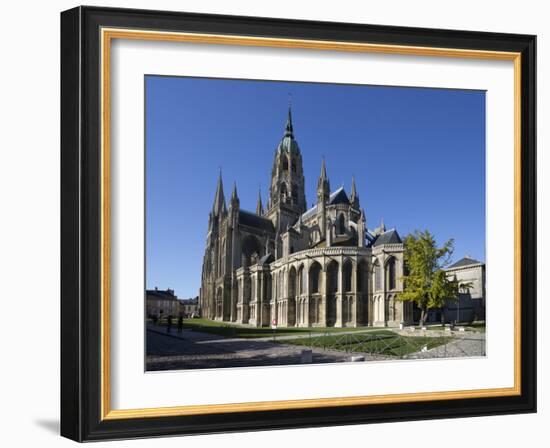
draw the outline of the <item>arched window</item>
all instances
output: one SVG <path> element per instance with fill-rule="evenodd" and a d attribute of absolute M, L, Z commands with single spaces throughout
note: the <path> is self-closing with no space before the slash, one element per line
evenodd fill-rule
<path fill-rule="evenodd" d="M 347 291 L 352 291 L 352 262 L 349 260 L 347 260 L 344 265 L 343 269 L 344 283 L 344 291 L 349 292 Z"/>
<path fill-rule="evenodd" d="M 310 294 L 315 294 L 319 292 L 319 284 L 321 268 L 320 264 L 316 262 L 314 262 L 310 268 L 309 272 L 310 284 Z"/>
<path fill-rule="evenodd" d="M 375 290 L 379 292 L 382 288 L 382 270 L 378 260 L 376 260 L 374 266 L 374 282 Z"/>
<path fill-rule="evenodd" d="M 266 297 L 267 301 L 271 300 L 272 296 L 272 278 L 269 274 L 265 276 L 264 289 L 265 287 L 264 293 L 264 297 Z"/>
<path fill-rule="evenodd" d="M 327 294 L 335 294 L 338 290 L 338 273 L 339 267 L 337 262 L 333 260 L 329 264 L 327 268 Z"/>
<path fill-rule="evenodd" d="M 296 271 L 294 267 L 291 267 L 289 274 L 288 293 L 288 294 L 290 298 L 294 298 L 296 294 Z"/>
<path fill-rule="evenodd" d="M 357 276 L 357 288 L 358 292 L 366 292 L 367 290 L 367 278 L 366 274 L 367 268 L 365 260 L 361 260 L 358 265 L 356 274 Z"/>
<path fill-rule="evenodd" d="M 396 285 L 396 260 L 393 256 L 388 260 L 386 270 L 387 268 L 387 281 L 388 289 L 391 290 L 395 289 Z"/>
<path fill-rule="evenodd" d="M 340 214 L 338 220 L 338 233 L 341 234 L 345 234 L 345 229 L 346 231 L 345 224 L 345 219 L 343 214 Z"/>
<path fill-rule="evenodd" d="M 282 183 L 280 189 L 280 193 L 281 199 L 284 203 L 286 200 L 288 195 L 288 191 L 285 183 Z"/>

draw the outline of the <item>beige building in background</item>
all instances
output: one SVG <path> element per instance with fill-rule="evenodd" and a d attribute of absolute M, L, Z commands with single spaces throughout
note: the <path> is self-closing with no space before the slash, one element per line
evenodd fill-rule
<path fill-rule="evenodd" d="M 146 291 L 146 316 L 151 317 L 155 316 L 160 317 L 165 317 L 171 315 L 174 317 L 178 315 L 180 310 L 180 302 L 172 289 L 161 290 L 155 287 L 155 289 Z"/>
<path fill-rule="evenodd" d="M 198 297 L 187 299 L 179 299 L 179 314 L 185 317 L 198 317 L 199 313 L 199 306 L 198 301 L 199 303 Z"/>
<path fill-rule="evenodd" d="M 395 299 L 402 290 L 403 260 L 403 243 L 396 229 L 387 230 L 383 223 L 372 231 L 368 231 L 365 213 L 361 206 L 353 178 L 349 195 L 342 186 L 331 193 L 326 166 L 323 159 L 317 185 L 316 201 L 312 207 L 306 208 L 302 155 L 294 134 L 290 108 L 284 134 L 276 149 L 271 174 L 269 197 L 265 209 L 259 194 L 255 213 L 241 209 L 236 184 L 227 206 L 220 172 L 212 210 L 209 215 L 199 303 L 201 316 L 210 319 L 262 326 L 317 327 L 395 326 L 412 322 L 412 305 Z"/>
<path fill-rule="evenodd" d="M 486 299 L 485 292 L 485 264 L 466 255 L 465 257 L 445 269 L 449 279 L 456 279 L 460 283 L 471 283 L 473 287 L 468 290 L 464 289 L 460 291 L 458 301 L 448 301 L 444 308 L 444 319 L 447 321 L 469 322 L 481 320 L 485 320 Z"/>

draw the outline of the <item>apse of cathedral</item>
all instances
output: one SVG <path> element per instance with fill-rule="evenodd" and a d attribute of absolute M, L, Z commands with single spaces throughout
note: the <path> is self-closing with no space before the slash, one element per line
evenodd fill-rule
<path fill-rule="evenodd" d="M 241 209 L 236 183 L 232 189 L 230 200 L 226 203 L 221 171 L 218 178 L 212 209 L 209 215 L 200 294 L 200 310 L 203 318 L 257 326 L 342 327 L 371 326 L 395 326 L 412 322 L 412 309 L 410 303 L 398 301 L 397 294 L 403 290 L 403 243 L 396 229 L 387 230 L 383 222 L 373 230 L 368 230 L 365 212 L 361 206 L 354 178 L 348 195 L 343 186 L 331 192 L 325 159 L 321 160 L 314 206 L 308 209 L 305 194 L 302 154 L 294 133 L 290 107 L 283 136 L 276 148 L 269 185 L 269 198 L 264 208 L 260 192 L 255 212 Z"/>

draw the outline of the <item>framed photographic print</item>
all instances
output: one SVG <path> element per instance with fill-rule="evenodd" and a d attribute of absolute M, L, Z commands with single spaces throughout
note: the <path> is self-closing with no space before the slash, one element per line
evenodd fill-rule
<path fill-rule="evenodd" d="M 80 7 L 61 13 L 62 329 L 61 434 L 76 441 L 536 412 L 536 309 L 535 36 L 88 7 Z"/>

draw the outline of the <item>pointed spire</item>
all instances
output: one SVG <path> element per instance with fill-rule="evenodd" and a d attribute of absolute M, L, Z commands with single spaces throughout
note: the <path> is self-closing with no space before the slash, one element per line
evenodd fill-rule
<path fill-rule="evenodd" d="M 235 216 L 237 216 L 236 213 L 239 209 L 240 203 L 237 192 L 236 182 L 234 182 L 233 185 L 232 193 L 229 205 L 229 211 L 230 215 Z"/>
<path fill-rule="evenodd" d="M 351 205 L 355 208 L 359 208 L 359 197 L 358 197 L 356 188 L 355 179 L 353 175 L 352 177 L 351 192 L 350 197 L 350 201 Z"/>
<path fill-rule="evenodd" d="M 239 200 L 237 192 L 237 188 L 236 183 L 234 180 L 232 194 L 231 198 L 231 202 L 238 202 Z"/>
<path fill-rule="evenodd" d="M 318 181 L 317 191 L 318 199 L 322 199 L 327 200 L 330 195 L 330 186 L 326 171 L 326 166 L 325 159 L 323 156 L 322 161 L 321 172 Z"/>
<path fill-rule="evenodd" d="M 263 207 L 261 193 L 261 188 L 259 188 L 257 205 L 256 210 L 256 214 L 261 216 L 264 212 Z"/>
<path fill-rule="evenodd" d="M 382 233 L 386 231 L 386 228 L 383 217 L 381 218 L 380 229 Z"/>
<path fill-rule="evenodd" d="M 213 216 L 218 216 L 223 213 L 227 211 L 226 207 L 224 194 L 223 189 L 222 172 L 220 168 L 218 179 L 216 191 L 212 211 Z"/>
<path fill-rule="evenodd" d="M 323 179 L 323 180 L 327 178 L 326 169 L 326 165 L 324 155 L 322 158 L 322 164 L 320 178 Z"/>
<path fill-rule="evenodd" d="M 291 115 L 291 106 L 289 103 L 289 106 L 287 120 L 285 128 L 285 136 L 293 136 L 292 113 Z"/>

